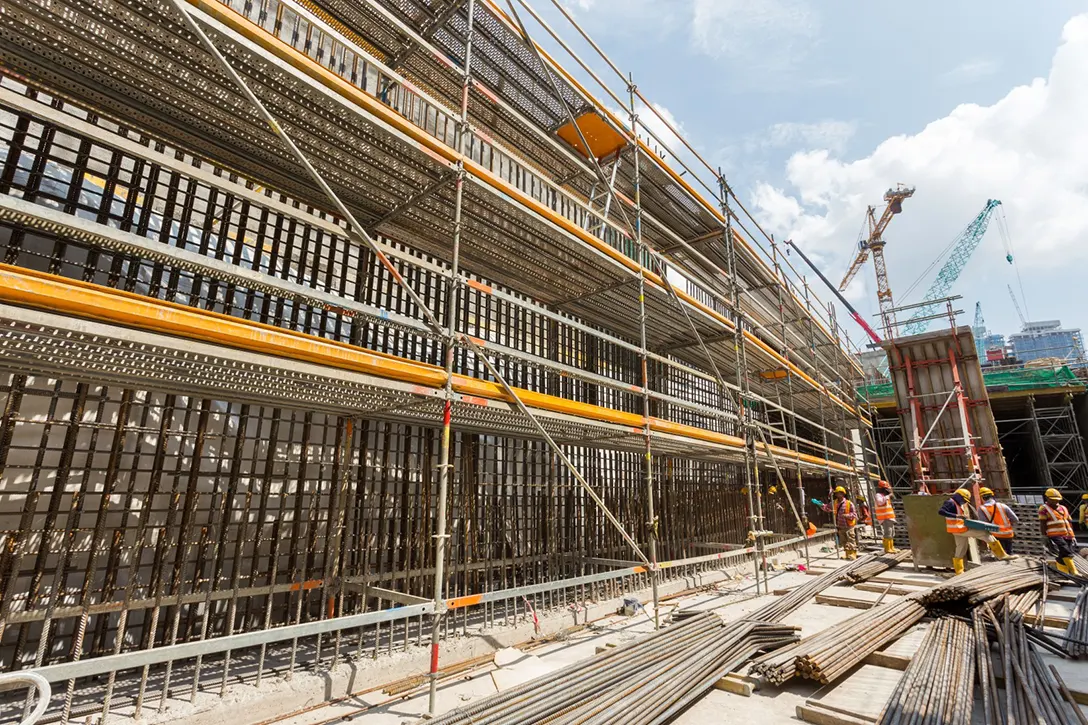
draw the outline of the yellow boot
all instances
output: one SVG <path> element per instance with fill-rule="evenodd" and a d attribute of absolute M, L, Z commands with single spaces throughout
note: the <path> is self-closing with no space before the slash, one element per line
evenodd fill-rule
<path fill-rule="evenodd" d="M 1079 574 L 1076 566 L 1074 560 L 1070 557 L 1063 559 L 1066 566 L 1066 573 L 1070 574 L 1075 576 Z"/>
<path fill-rule="evenodd" d="M 1003 547 L 1000 541 L 994 540 L 988 544 L 991 553 L 999 560 L 1004 560 L 1017 558 L 1017 557 L 1009 555 L 1005 552 Z"/>
<path fill-rule="evenodd" d="M 857 552 L 855 551 L 848 551 L 850 552 L 846 552 L 846 558 L 849 560 L 856 560 L 857 558 Z"/>
<path fill-rule="evenodd" d="M 1061 562 L 1065 560 L 1060 560 L 1054 562 L 1055 567 L 1060 571 L 1067 574 L 1071 573 L 1066 565 Z"/>
<path fill-rule="evenodd" d="M 964 563 L 964 559 L 960 558 L 953 558 L 952 561 L 954 572 L 955 575 L 959 575 L 964 573 L 965 566 Z"/>

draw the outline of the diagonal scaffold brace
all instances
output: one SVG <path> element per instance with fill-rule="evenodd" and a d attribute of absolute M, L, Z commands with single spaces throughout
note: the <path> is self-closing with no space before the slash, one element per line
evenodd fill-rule
<path fill-rule="evenodd" d="M 435 315 L 353 214 L 282 126 L 214 43 L 188 8 L 188 0 L 171 0 L 188 28 L 240 91 L 347 223 L 345 234 L 355 242 L 368 248 L 419 310 L 425 323 L 438 338 L 447 340 L 447 366 L 452 358 L 450 350 L 455 345 L 462 345 L 476 354 L 519 412 L 523 414 L 576 481 L 649 571 L 656 572 L 656 567 L 606 504 L 501 373 L 482 347 L 468 336 L 454 332 L 452 317 L 449 329 L 444 328 Z M 429 709 L 433 714 L 437 677 L 437 643 L 439 627 L 446 610 L 441 574 L 445 553 L 445 503 L 448 491 L 450 466 L 448 461 L 452 403 L 451 372 L 447 370 L 446 399 L 443 418 L 443 444 L 446 459 L 440 463 L 436 526 L 436 553 L 435 611 L 432 626 L 431 692 Z M 454 267 L 450 284 L 456 288 L 458 271 Z M 463 187 L 462 173 L 458 180 L 458 192 Z M 462 139 L 464 135 L 464 115 L 462 115 Z M 460 230 L 459 218 L 454 229 Z"/>
<path fill-rule="evenodd" d="M 639 125 L 656 139 L 654 132 L 639 120 L 635 103 L 636 97 L 645 102 L 630 76 L 626 78 L 570 16 L 560 8 L 562 13 L 619 76 L 626 82 L 629 96 L 627 111 L 630 115 L 629 140 L 634 149 L 635 198 L 633 223 L 623 202 L 613 207 L 617 209 L 628 232 L 632 232 L 637 244 L 651 259 L 670 298 L 683 314 L 722 391 L 731 397 L 739 412 L 738 419 L 745 431 L 746 445 L 746 476 L 750 476 L 756 465 L 755 440 L 757 435 L 764 454 L 770 461 L 780 484 L 787 493 L 787 498 L 801 534 L 806 535 L 807 529 L 789 492 L 789 488 L 762 428 L 745 413 L 746 409 L 740 402 L 748 397 L 746 380 L 737 388 L 735 398 L 720 372 L 704 340 L 672 285 L 666 272 L 667 262 L 660 252 L 645 244 L 641 232 L 641 207 L 638 201 L 639 149 L 637 141 Z M 589 145 L 578 124 L 572 110 L 560 91 L 539 46 L 531 37 L 512 0 L 507 0 L 511 18 L 516 25 L 526 47 L 534 56 L 548 81 L 554 98 L 563 110 L 584 148 L 588 150 Z M 723 230 L 729 250 L 732 268 L 732 230 L 730 225 L 733 215 L 727 203 L 731 193 L 719 171 L 719 193 L 726 219 Z M 543 19 L 525 0 L 516 0 L 591 76 L 596 77 L 574 52 L 560 40 Z M 608 177 L 592 154 L 586 156 L 596 180 L 605 186 L 611 198 L 620 198 L 615 189 L 615 180 Z M 748 490 L 751 530 L 755 533 L 763 524 L 762 508 L 760 498 L 753 499 L 749 481 Z M 739 314 L 734 318 L 738 355 L 743 357 L 743 342 Z M 739 304 L 739 291 L 731 268 L 725 276 L 729 278 L 735 310 Z M 652 508 L 652 479 L 649 470 L 651 451 L 647 435 L 647 486 L 649 502 Z M 755 565 L 757 586 L 759 581 L 759 559 L 763 558 L 761 538 L 756 536 L 757 560 Z M 713 266 L 706 257 L 686 243 L 681 243 L 686 252 Z M 640 320 L 644 320 L 644 277 L 640 284 Z M 644 362 L 643 387 L 645 393 L 650 389 Z M 654 538 L 650 536 L 651 558 L 654 558 Z M 650 527 L 656 524 L 651 509 Z M 643 330 L 642 346 L 645 351 L 646 342 Z M 609 94 L 621 105 L 622 101 L 613 94 Z M 598 83 L 607 90 L 607 86 L 597 78 Z M 738 364 L 738 377 L 742 372 Z"/>

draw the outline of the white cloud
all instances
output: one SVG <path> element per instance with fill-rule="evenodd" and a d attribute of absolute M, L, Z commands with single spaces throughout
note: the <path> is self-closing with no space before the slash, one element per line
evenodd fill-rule
<path fill-rule="evenodd" d="M 769 231 L 793 239 L 820 257 L 830 278 L 841 275 L 852 257 L 866 204 L 880 204 L 885 189 L 903 181 L 919 189 L 889 228 L 887 254 L 893 290 L 904 291 L 992 197 L 1001 199 L 1032 310 L 1037 317 L 1070 317 L 1066 324 L 1082 324 L 1073 317 L 1088 306 L 1088 287 L 1082 279 L 1088 255 L 1088 132 L 1088 83 L 1088 14 L 1072 18 L 1065 27 L 1048 76 L 1015 88 L 991 106 L 964 104 L 916 133 L 886 139 L 866 158 L 844 162 L 830 147 L 793 154 L 786 166 L 787 188 L 758 184 L 752 199 Z M 967 308 L 981 298 L 988 321 L 997 320 L 1007 332 L 1013 327 L 1014 316 L 1004 286 L 1012 277 L 993 229 L 955 287 Z M 865 299 L 874 312 L 872 270 L 867 266 L 849 293 L 856 299 Z M 917 300 L 928 282 L 910 300 L 896 298 L 899 304 Z"/>
<path fill-rule="evenodd" d="M 737 63 L 745 72 L 762 80 L 787 73 L 795 68 L 819 32 L 819 17 L 806 0 L 694 0 L 691 33 L 696 49 L 713 57 Z"/>
<path fill-rule="evenodd" d="M 785 122 L 773 124 L 762 138 L 761 145 L 768 147 L 802 146 L 809 149 L 822 148 L 837 152 L 841 152 L 846 143 L 856 133 L 857 125 L 854 121 L 829 120 L 812 123 Z"/>
<path fill-rule="evenodd" d="M 940 75 L 941 82 L 950 85 L 960 85 L 972 83 L 995 74 L 999 69 L 999 63 L 991 59 L 971 59 Z"/>

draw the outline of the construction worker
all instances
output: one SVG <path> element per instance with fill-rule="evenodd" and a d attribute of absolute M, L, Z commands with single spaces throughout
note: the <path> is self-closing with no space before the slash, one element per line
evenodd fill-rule
<path fill-rule="evenodd" d="M 877 483 L 877 491 L 875 495 L 875 513 L 877 524 L 881 529 L 884 553 L 896 553 L 894 541 L 896 518 L 892 503 L 893 492 L 889 483 L 882 480 Z"/>
<path fill-rule="evenodd" d="M 846 488 L 839 486 L 833 490 L 833 502 L 823 505 L 823 510 L 834 515 L 836 528 L 840 544 L 844 551 L 844 558 L 850 560 L 857 558 L 857 544 L 855 528 L 857 517 L 854 506 L 847 496 Z"/>
<path fill-rule="evenodd" d="M 969 540 L 974 539 L 985 541 L 993 555 L 1000 560 L 1009 558 L 1000 543 L 990 534 L 981 530 L 969 529 L 964 520 L 973 518 L 970 504 L 971 492 L 966 489 L 959 489 L 939 508 L 939 515 L 946 517 L 946 531 L 955 538 L 955 550 L 952 560 L 953 568 L 956 575 L 963 574 L 965 567 L 965 556 L 968 550 Z"/>
<path fill-rule="evenodd" d="M 1014 534 L 1014 525 L 1019 524 L 1019 519 L 1013 510 L 1007 505 L 996 500 L 991 489 L 984 487 L 979 489 L 982 502 L 978 509 L 980 519 L 998 526 L 999 530 L 993 534 L 998 540 L 1007 554 L 1013 554 Z"/>
<path fill-rule="evenodd" d="M 1077 551 L 1076 541 L 1069 512 L 1061 502 L 1062 496 L 1055 488 L 1050 488 L 1045 491 L 1045 503 L 1040 506 L 1038 514 L 1041 533 L 1047 538 L 1050 547 L 1055 554 L 1057 568 L 1064 573 L 1076 575 L 1078 572 L 1072 557 Z"/>
<path fill-rule="evenodd" d="M 1086 524 L 1086 513 L 1088 513 L 1088 493 L 1086 493 L 1081 495 L 1081 503 L 1078 508 L 1078 514 L 1077 519 L 1081 530 L 1088 530 L 1088 524 Z"/>

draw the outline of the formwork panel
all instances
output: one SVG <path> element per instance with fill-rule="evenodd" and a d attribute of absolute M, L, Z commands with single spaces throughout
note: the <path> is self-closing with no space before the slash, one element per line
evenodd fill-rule
<path fill-rule="evenodd" d="M 975 350 L 971 327 L 951 329 L 886 340 L 883 345 L 888 352 L 897 408 L 915 486 L 927 479 L 940 492 L 978 483 L 1008 495 L 1009 483 L 997 428 Z M 973 459 L 977 455 L 978 471 L 974 470 Z"/>

